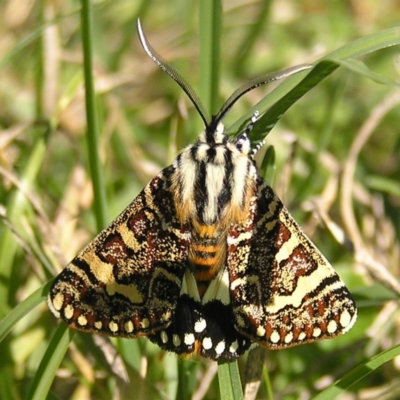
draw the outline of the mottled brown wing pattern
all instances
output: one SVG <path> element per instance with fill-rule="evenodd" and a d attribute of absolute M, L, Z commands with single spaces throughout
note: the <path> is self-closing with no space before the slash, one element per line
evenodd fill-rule
<path fill-rule="evenodd" d="M 278 349 L 327 338 L 331 338 L 350 330 L 356 319 L 356 307 L 351 295 L 333 268 L 296 223 L 280 200 L 262 178 L 258 177 L 257 183 L 258 191 L 249 210 L 248 220 L 245 225 L 233 227 L 228 238 L 228 255 L 227 262 L 229 273 L 232 306 L 236 321 L 235 326 L 238 331 L 255 342 L 274 349 Z"/>
<path fill-rule="evenodd" d="M 184 270 L 186 265 L 188 244 L 190 236 L 186 226 L 176 219 L 173 199 L 169 188 L 174 167 L 169 166 L 153 179 L 131 204 L 104 230 L 90 243 L 81 252 L 61 273 L 55 280 L 49 294 L 48 303 L 51 310 L 56 317 L 60 317 L 72 328 L 115 336 L 136 337 L 164 328 L 170 323 L 180 292 Z"/>

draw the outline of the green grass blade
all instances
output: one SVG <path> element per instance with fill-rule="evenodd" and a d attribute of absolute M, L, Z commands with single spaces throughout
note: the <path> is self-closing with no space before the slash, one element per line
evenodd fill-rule
<path fill-rule="evenodd" d="M 348 60 L 332 59 L 332 61 L 342 66 L 355 73 L 370 79 L 377 83 L 384 84 L 392 86 L 400 86 L 396 81 L 388 79 L 387 78 L 375 73 L 369 69 L 364 63 L 359 60 L 351 59 Z"/>
<path fill-rule="evenodd" d="M 23 318 L 27 314 L 46 299 L 48 292 L 52 283 L 52 280 L 41 287 L 20 303 L 11 311 L 0 321 L 0 342 L 4 341 L 3 340 L 19 320 Z"/>
<path fill-rule="evenodd" d="M 45 353 L 29 389 L 27 400 L 39 400 L 46 399 L 55 375 L 64 357 L 70 343 L 75 332 L 68 328 L 66 324 L 60 324 L 54 334 Z"/>
<path fill-rule="evenodd" d="M 221 400 L 243 400 L 243 394 L 240 377 L 238 366 L 237 362 L 230 362 L 228 363 L 218 363 L 218 379 L 219 383 L 220 395 Z"/>
<path fill-rule="evenodd" d="M 338 395 L 339 395 L 359 381 L 374 371 L 382 365 L 400 355 L 400 344 L 390 349 L 382 352 L 350 371 L 328 388 L 324 390 L 312 399 L 315 400 L 325 400 L 336 399 Z"/>
<path fill-rule="evenodd" d="M 276 169 L 276 155 L 275 150 L 273 146 L 268 146 L 267 150 L 266 150 L 260 169 L 262 175 L 266 181 L 267 182 L 271 185 L 273 185 Z"/>
<path fill-rule="evenodd" d="M 301 82 L 278 100 L 276 98 L 277 94 L 279 96 L 281 91 L 279 90 L 275 91 L 274 95 L 270 97 L 268 103 L 272 98 L 273 105 L 269 107 L 268 111 L 257 121 L 251 134 L 252 142 L 257 143 L 262 142 L 282 116 L 292 105 L 334 71 L 338 68 L 338 64 L 334 62 L 325 60 L 318 63 Z M 265 109 L 264 100 L 259 103 L 260 109 Z M 298 74 L 300 77 L 301 73 Z"/>
<path fill-rule="evenodd" d="M 365 36 L 355 40 L 330 53 L 322 58 L 337 59 L 352 59 L 360 57 L 378 50 L 400 44 L 400 26 L 390 28 L 381 30 L 370 35 Z"/>
<path fill-rule="evenodd" d="M 99 153 L 99 124 L 93 76 L 92 46 L 93 42 L 92 27 L 92 14 L 91 5 L 89 0 L 82 0 L 81 17 L 82 42 L 83 46 L 84 69 L 85 83 L 85 97 L 87 125 L 87 136 L 88 156 L 95 200 L 94 206 L 97 228 L 99 230 L 103 229 L 106 225 L 108 221 L 107 212 L 105 184 L 102 174 L 101 163 Z"/>
<path fill-rule="evenodd" d="M 270 96 L 268 96 L 257 105 L 262 110 L 269 109 L 257 122 L 250 135 L 253 143 L 258 143 L 262 142 L 282 116 L 291 106 L 333 72 L 340 66 L 345 67 L 356 73 L 360 74 L 377 82 L 390 85 L 397 85 L 395 82 L 384 78 L 368 70 L 364 64 L 356 60 L 350 60 L 330 59 L 324 58 L 315 65 L 304 79 L 303 79 L 291 90 L 281 97 L 280 96 L 285 89 L 283 84 L 278 87 Z M 300 76 L 303 72 L 296 74 Z"/>
<path fill-rule="evenodd" d="M 220 48 L 221 36 L 222 14 L 222 5 L 220 0 L 203 0 L 199 3 L 200 33 L 200 88 L 199 93 L 209 114 L 215 114 L 219 106 L 219 91 L 220 69 Z"/>
<path fill-rule="evenodd" d="M 315 78 L 315 74 L 322 74 L 321 67 L 315 71 L 318 65 L 310 70 L 303 70 L 286 78 L 283 82 L 270 93 L 241 118 L 227 129 L 228 134 L 233 134 L 239 132 L 243 126 L 245 126 L 257 109 L 261 114 L 266 110 L 270 111 L 271 108 L 275 106 L 275 109 L 265 117 L 265 114 L 260 117 L 250 134 L 253 143 L 262 141 L 272 129 L 283 114 L 279 114 L 275 115 L 277 110 L 285 111 L 297 100 L 318 83 L 317 79 L 309 88 L 303 87 L 303 85 L 307 84 L 311 85 L 310 75 Z M 282 100 L 279 106 L 276 104 Z M 310 81 L 303 82 L 308 78 Z M 325 77 L 329 74 L 327 70 Z M 338 67 L 336 66 L 331 72 Z M 322 80 L 322 75 L 319 79 Z"/>
<path fill-rule="evenodd" d="M 274 394 L 273 390 L 270 375 L 267 366 L 264 365 L 263 370 L 263 374 L 265 385 L 265 389 L 268 395 L 268 400 L 274 400 Z"/>
<path fill-rule="evenodd" d="M 196 381 L 196 372 L 200 364 L 195 363 L 189 359 L 179 358 L 177 364 L 178 383 L 177 388 L 176 400 L 184 400 L 192 398 L 195 389 Z"/>

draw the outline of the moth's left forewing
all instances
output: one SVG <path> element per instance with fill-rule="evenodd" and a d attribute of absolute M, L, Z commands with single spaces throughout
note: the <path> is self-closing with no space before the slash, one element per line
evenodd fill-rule
<path fill-rule="evenodd" d="M 329 263 L 296 223 L 280 200 L 262 178 L 257 177 L 257 194 L 252 201 L 248 213 L 247 223 L 233 226 L 228 238 L 228 256 L 227 260 L 230 279 L 231 300 L 235 318 L 236 328 L 239 332 L 262 345 L 277 349 L 337 336 L 349 330 L 356 320 L 356 307 L 351 295 L 342 281 Z"/>
<path fill-rule="evenodd" d="M 171 191 L 171 183 L 175 170 L 175 166 L 169 166 L 156 176 L 126 209 L 105 229 L 79 253 L 54 281 L 48 296 L 48 305 L 55 316 L 64 320 L 71 328 L 113 336 L 136 337 L 148 334 L 164 328 L 169 324 L 178 300 L 188 252 L 189 234 L 186 226 L 178 221 Z"/>

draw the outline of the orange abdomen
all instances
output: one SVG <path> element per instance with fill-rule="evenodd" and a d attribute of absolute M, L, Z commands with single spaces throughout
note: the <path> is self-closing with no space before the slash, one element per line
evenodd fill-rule
<path fill-rule="evenodd" d="M 192 271 L 196 281 L 200 297 L 202 298 L 210 283 L 217 274 L 225 262 L 226 254 L 226 235 L 221 232 L 216 225 L 209 226 L 207 225 L 200 225 L 192 234 L 192 238 L 189 251 L 189 261 L 191 265 Z"/>

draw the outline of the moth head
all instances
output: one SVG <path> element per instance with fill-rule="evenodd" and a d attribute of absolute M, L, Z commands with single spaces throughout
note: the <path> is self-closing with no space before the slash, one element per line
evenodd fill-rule
<path fill-rule="evenodd" d="M 139 18 L 137 24 L 137 29 L 140 42 L 143 48 L 149 57 L 166 73 L 182 88 L 189 98 L 198 112 L 203 121 L 205 128 L 199 137 L 199 141 L 207 143 L 211 145 L 216 144 L 222 144 L 226 143 L 228 139 L 223 127 L 222 120 L 234 104 L 246 93 L 262 85 L 272 81 L 270 74 L 256 78 L 238 88 L 228 99 L 223 105 L 217 114 L 210 117 L 199 97 L 193 88 L 181 74 L 159 55 L 149 43 L 144 33 Z M 258 113 L 253 117 L 248 125 L 243 132 L 239 133 L 238 137 L 234 141 L 235 146 L 242 152 L 247 154 L 250 150 L 250 142 L 248 135 L 254 124 Z"/>
<path fill-rule="evenodd" d="M 206 129 L 202 132 L 200 134 L 198 138 L 199 143 L 218 144 L 226 144 L 228 140 L 228 138 L 225 132 L 224 126 L 222 122 L 219 122 L 217 126 L 215 128 L 210 125 L 206 126 Z"/>

